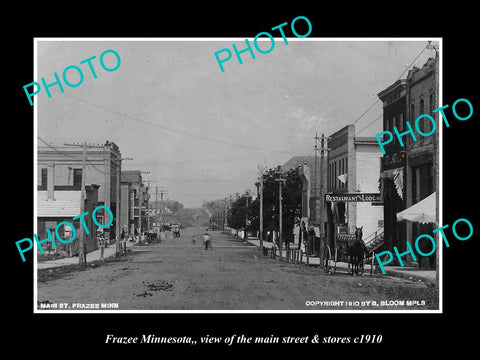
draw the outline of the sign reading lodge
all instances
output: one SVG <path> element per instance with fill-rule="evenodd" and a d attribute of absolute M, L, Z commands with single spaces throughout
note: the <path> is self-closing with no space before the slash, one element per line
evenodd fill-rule
<path fill-rule="evenodd" d="M 325 194 L 325 201 L 328 202 L 381 202 L 381 198 L 379 193 L 345 193 L 343 194 Z"/>

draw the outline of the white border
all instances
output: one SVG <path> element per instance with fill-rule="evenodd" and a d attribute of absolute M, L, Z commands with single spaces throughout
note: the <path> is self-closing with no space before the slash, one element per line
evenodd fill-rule
<path fill-rule="evenodd" d="M 443 313 L 443 246 L 438 246 L 440 263 L 438 268 L 439 306 L 439 310 L 313 310 L 194 310 L 118 310 L 114 309 L 108 310 L 70 310 L 38 309 L 37 301 L 38 297 L 37 290 L 38 286 L 37 279 L 37 252 L 35 243 L 33 247 L 34 275 L 34 290 L 33 313 L 37 314 L 78 313 L 82 314 L 155 313 L 194 314 L 203 314 L 207 313 L 222 314 L 248 313 L 253 314 L 265 313 L 284 314 L 316 314 L 320 313 L 327 314 L 362 314 L 366 313 L 377 314 L 384 313 L 413 314 L 423 313 L 434 314 Z M 89 41 L 93 42 L 102 41 L 158 41 L 205 41 L 209 42 L 216 41 L 253 41 L 254 37 L 227 37 L 197 38 L 186 37 L 170 38 L 106 38 L 102 37 L 86 38 L 43 38 L 33 38 L 34 54 L 34 81 L 38 80 L 37 65 L 38 60 L 37 41 Z M 303 41 L 361 41 L 371 42 L 376 41 L 437 41 L 439 45 L 439 92 L 438 107 L 443 106 L 443 38 L 439 37 L 426 38 L 422 37 L 376 37 L 372 38 L 338 37 L 321 38 L 317 37 L 293 38 L 287 37 L 288 42 Z M 34 233 L 37 234 L 37 125 L 38 115 L 37 110 L 38 96 L 34 103 L 34 213 Z M 443 226 L 443 127 L 440 125 L 439 138 L 439 227 Z M 257 41 L 270 41 L 270 38 L 258 38 Z M 274 37 L 275 41 L 283 41 L 283 37 Z"/>

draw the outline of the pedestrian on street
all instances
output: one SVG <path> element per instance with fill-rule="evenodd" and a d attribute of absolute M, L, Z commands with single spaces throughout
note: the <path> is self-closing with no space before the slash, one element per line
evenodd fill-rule
<path fill-rule="evenodd" d="M 213 249 L 211 245 L 211 241 L 210 237 L 208 233 L 205 233 L 203 236 L 205 248 L 205 250 L 208 250 L 209 247 Z"/>
<path fill-rule="evenodd" d="M 99 245 L 100 249 L 100 259 L 103 260 L 104 258 L 104 257 L 105 239 L 101 233 L 98 238 Z"/>
<path fill-rule="evenodd" d="M 121 252 L 125 250 L 122 249 L 126 249 L 126 236 L 125 231 L 123 228 L 120 236 L 120 250 Z"/>
<path fill-rule="evenodd" d="M 195 235 L 192 235 L 192 242 L 194 246 L 195 244 L 195 240 L 196 242 Z"/>

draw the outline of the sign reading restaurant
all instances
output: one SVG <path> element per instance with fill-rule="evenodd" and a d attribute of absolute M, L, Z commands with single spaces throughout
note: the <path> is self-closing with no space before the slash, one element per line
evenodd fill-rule
<path fill-rule="evenodd" d="M 343 194 L 325 194 L 325 201 L 328 202 L 381 202 L 381 198 L 379 193 L 345 193 Z"/>

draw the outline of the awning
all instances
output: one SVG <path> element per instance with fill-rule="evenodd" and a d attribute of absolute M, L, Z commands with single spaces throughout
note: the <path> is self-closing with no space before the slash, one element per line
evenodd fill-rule
<path fill-rule="evenodd" d="M 413 222 L 426 223 L 436 223 L 436 191 L 430 195 L 424 199 L 408 208 L 398 213 L 397 214 L 397 220 L 400 221 L 405 220 Z"/>
<path fill-rule="evenodd" d="M 389 170 L 385 170 L 381 172 L 379 180 L 379 189 L 382 197 L 383 199 L 383 185 L 384 187 L 382 180 L 385 179 L 390 179 L 394 182 L 395 188 L 399 197 L 403 200 L 404 177 L 404 170 L 403 166 L 398 168 L 391 169 Z"/>

